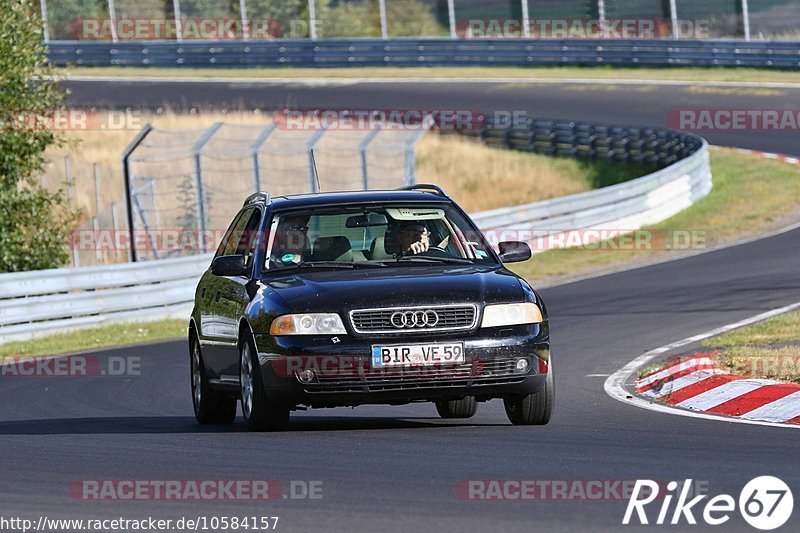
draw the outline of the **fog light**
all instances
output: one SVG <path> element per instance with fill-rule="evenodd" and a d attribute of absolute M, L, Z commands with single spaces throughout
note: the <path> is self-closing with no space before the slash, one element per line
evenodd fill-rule
<path fill-rule="evenodd" d="M 298 379 L 302 382 L 307 384 L 315 380 L 316 374 L 313 369 L 307 369 L 297 373 Z"/>
<path fill-rule="evenodd" d="M 519 373 L 523 373 L 528 371 L 529 367 L 529 363 L 528 359 L 524 358 L 520 358 L 522 359 L 518 359 L 515 366 L 515 370 Z"/>

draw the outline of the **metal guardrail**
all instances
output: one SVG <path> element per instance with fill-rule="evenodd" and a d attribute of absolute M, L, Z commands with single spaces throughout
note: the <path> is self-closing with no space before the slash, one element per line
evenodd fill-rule
<path fill-rule="evenodd" d="M 532 120 L 513 127 L 489 123 L 480 135 L 487 143 L 557 155 L 588 156 L 649 163 L 664 167 L 644 177 L 596 190 L 530 204 L 477 213 L 472 216 L 482 230 L 495 236 L 503 230 L 528 231 L 537 237 L 594 228 L 628 231 L 661 221 L 684 209 L 710 192 L 712 184 L 707 142 L 697 136 L 666 130 L 618 127 L 562 121 Z M 54 332 L 129 320 L 189 316 L 197 280 L 207 267 L 211 256 L 207 255 L 97 267 L 84 267 L 4 274 L 0 275 L 0 342 L 37 336 Z"/>
<path fill-rule="evenodd" d="M 188 316 L 192 307 L 195 286 L 200 275 L 209 267 L 210 255 L 205 255 L 140 263 L 130 263 L 106 266 L 69 268 L 2 274 L 0 280 L 0 342 L 25 339 L 57 332 L 103 325 L 114 322 Z"/>
<path fill-rule="evenodd" d="M 489 120 L 479 136 L 488 144 L 506 148 L 552 155 L 603 159 L 656 165 L 661 169 L 640 178 L 590 191 L 523 205 L 477 213 L 471 216 L 482 230 L 495 237 L 505 230 L 514 230 L 513 235 L 528 236 L 535 253 L 548 247 L 536 245 L 540 241 L 559 234 L 578 233 L 570 242 L 588 244 L 592 235 L 581 230 L 602 229 L 611 235 L 638 229 L 645 225 L 658 223 L 688 207 L 711 191 L 712 182 L 707 141 L 695 135 L 666 129 L 614 126 L 558 120 L 531 119 L 515 124 L 497 124 Z"/>
<path fill-rule="evenodd" d="M 53 65 L 164 67 L 346 67 L 369 66 L 569 66 L 607 65 L 630 66 L 738 66 L 795 69 L 800 67 L 800 42 L 779 41 L 707 40 L 646 40 L 642 39 L 612 40 L 487 39 L 399 38 L 385 40 L 364 38 L 352 39 L 245 41 L 201 41 L 106 42 L 62 41 L 49 43 L 49 59 Z"/>

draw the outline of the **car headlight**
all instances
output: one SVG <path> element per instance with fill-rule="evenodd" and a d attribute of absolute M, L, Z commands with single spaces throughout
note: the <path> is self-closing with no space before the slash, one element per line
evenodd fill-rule
<path fill-rule="evenodd" d="M 534 303 L 525 303 L 489 305 L 484 307 L 483 318 L 481 325 L 482 328 L 539 323 L 543 322 L 543 317 L 540 308 Z"/>
<path fill-rule="evenodd" d="M 345 334 L 346 331 L 339 315 L 335 313 L 309 313 L 307 314 L 292 314 L 280 316 L 274 319 L 270 327 L 270 335 L 298 335 L 321 334 Z"/>

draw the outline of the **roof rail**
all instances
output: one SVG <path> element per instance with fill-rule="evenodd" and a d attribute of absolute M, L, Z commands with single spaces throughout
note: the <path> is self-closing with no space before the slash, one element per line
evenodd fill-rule
<path fill-rule="evenodd" d="M 271 195 L 267 192 L 257 192 L 247 197 L 243 204 L 243 207 L 249 204 L 254 203 L 261 201 L 268 205 L 271 203 Z"/>
<path fill-rule="evenodd" d="M 442 188 L 436 185 L 432 184 L 414 184 L 399 188 L 398 190 L 418 190 L 432 192 L 439 195 L 445 197 L 449 197 Z"/>

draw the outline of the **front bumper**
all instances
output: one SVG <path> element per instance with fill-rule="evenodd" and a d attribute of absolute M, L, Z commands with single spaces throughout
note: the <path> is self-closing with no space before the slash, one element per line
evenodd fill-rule
<path fill-rule="evenodd" d="M 411 402 L 455 399 L 470 395 L 481 401 L 495 398 L 529 394 L 543 389 L 550 361 L 549 328 L 544 324 L 485 329 L 453 335 L 358 338 L 347 336 L 284 336 L 256 335 L 262 378 L 268 398 L 274 402 L 296 406 L 327 407 L 369 404 L 399 404 Z M 465 356 L 464 364 L 381 370 L 371 368 L 371 348 L 373 344 L 419 344 L 463 341 Z M 303 382 L 299 377 L 303 370 L 313 370 L 313 379 Z M 516 370 L 516 363 L 523 357 L 529 363 L 524 371 Z"/>

